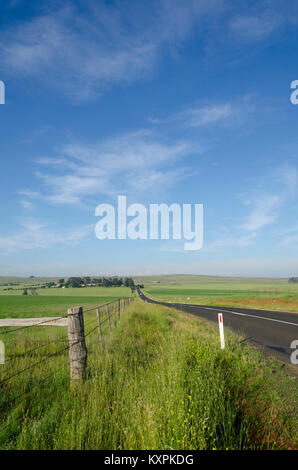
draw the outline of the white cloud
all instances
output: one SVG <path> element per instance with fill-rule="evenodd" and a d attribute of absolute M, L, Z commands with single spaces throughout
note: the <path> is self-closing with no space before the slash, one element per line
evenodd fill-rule
<path fill-rule="evenodd" d="M 199 127 L 204 125 L 216 123 L 223 120 L 227 118 L 231 115 L 233 111 L 231 103 L 223 103 L 225 104 L 220 104 L 191 108 L 164 119 L 154 118 L 149 118 L 149 122 L 153 124 L 164 124 L 176 122 L 183 122 L 191 127 Z"/>
<path fill-rule="evenodd" d="M 285 165 L 277 170 L 275 174 L 276 174 L 277 179 L 278 179 L 285 185 L 286 189 L 286 190 L 290 196 L 296 196 L 298 184 L 298 175 L 297 168 L 290 165 Z"/>
<path fill-rule="evenodd" d="M 189 125 L 193 127 L 197 127 L 208 124 L 217 122 L 227 118 L 231 115 L 232 111 L 232 107 L 230 103 L 225 104 L 216 106 L 210 106 L 199 109 L 193 109 L 186 112 L 185 111 L 185 115 L 188 119 Z"/>
<path fill-rule="evenodd" d="M 166 118 L 148 118 L 149 122 L 153 124 L 173 124 L 178 123 L 179 126 L 183 125 L 184 128 L 197 128 L 210 125 L 223 125 L 237 127 L 247 121 L 248 118 L 256 113 L 256 104 L 251 96 L 248 95 L 229 102 L 204 104 L 192 106 L 180 112 L 178 112 Z"/>
<path fill-rule="evenodd" d="M 46 248 L 53 245 L 60 244 L 77 244 L 83 239 L 90 235 L 90 234 L 94 226 L 88 225 L 82 226 L 69 231 L 58 230 L 54 231 L 50 228 L 48 224 L 41 223 L 31 218 L 24 218 L 21 223 L 21 229 L 16 233 L 0 237 L 0 250 L 9 253 L 23 250 L 41 248 Z"/>
<path fill-rule="evenodd" d="M 228 247 L 247 247 L 252 245 L 258 233 L 254 232 L 253 233 L 245 234 L 246 235 L 240 234 L 236 237 L 227 235 L 217 239 L 212 242 L 208 243 L 206 247 L 207 251 L 213 251 L 219 248 Z"/>
<path fill-rule="evenodd" d="M 141 131 L 123 135 L 114 139 L 110 139 L 93 144 L 73 144 L 65 146 L 61 151 L 62 158 L 42 158 L 37 161 L 44 169 L 35 174 L 40 181 L 43 189 L 39 192 L 28 190 L 22 190 L 20 194 L 30 199 L 41 199 L 54 204 L 76 204 L 87 201 L 89 197 L 99 195 L 114 196 L 118 193 L 144 193 L 144 187 L 147 192 L 154 191 L 162 192 L 167 188 L 176 184 L 183 179 L 194 174 L 188 167 L 180 164 L 180 160 L 196 150 L 195 145 L 184 142 L 164 143 L 158 141 L 149 131 Z"/>
<path fill-rule="evenodd" d="M 25 209 L 29 210 L 33 208 L 33 206 L 32 202 L 24 199 L 23 199 L 19 201 L 19 204 Z"/>
<path fill-rule="evenodd" d="M 230 24 L 230 28 L 237 37 L 242 39 L 246 41 L 257 41 L 262 40 L 273 33 L 283 22 L 284 18 L 276 12 L 270 11 L 264 11 L 254 16 L 239 16 L 233 19 Z"/>
<path fill-rule="evenodd" d="M 278 216 L 275 210 L 280 206 L 282 199 L 280 195 L 274 195 L 262 194 L 252 202 L 248 200 L 247 204 L 253 206 L 251 213 L 245 217 L 245 221 L 242 225 L 242 229 L 250 231 L 255 231 L 266 226 L 273 224 L 276 220 Z"/>
<path fill-rule="evenodd" d="M 2 32 L 2 39 L 0 43 L 0 55 L 2 66 L 9 72 L 19 76 L 37 78 L 53 88 L 67 94 L 72 99 L 80 101 L 102 93 L 110 84 L 127 83 L 142 78 L 150 74 L 165 51 L 174 47 L 182 41 L 198 20 L 207 13 L 216 14 L 216 7 L 222 0 L 203 0 L 199 2 L 192 0 L 186 3 L 180 0 L 169 0 L 136 2 L 120 2 L 110 5 L 90 0 L 84 3 L 84 11 L 77 9 L 70 1 L 61 9 L 50 10 L 46 15 L 34 17 L 28 22 Z"/>

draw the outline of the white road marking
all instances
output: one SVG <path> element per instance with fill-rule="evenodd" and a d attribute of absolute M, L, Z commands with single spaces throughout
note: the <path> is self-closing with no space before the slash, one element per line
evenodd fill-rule
<path fill-rule="evenodd" d="M 249 314 L 231 311 L 229 310 L 223 310 L 223 312 L 225 312 L 240 316 L 244 316 L 248 317 L 261 319 L 276 322 L 290 325 L 298 327 L 298 324 L 281 320 L 264 317 L 256 315 Z M 189 307 L 199 309 L 197 308 L 208 310 L 212 310 L 218 312 L 219 309 L 220 311 L 220 308 L 205 307 L 199 306 L 201 305 L 180 304 L 176 304 L 174 305 Z"/>
<path fill-rule="evenodd" d="M 229 313 L 240 316 L 244 316 L 249 317 L 261 319 L 276 322 L 286 324 L 298 327 L 298 324 L 281 320 L 264 317 L 256 315 L 249 314 L 231 311 L 227 310 L 223 310 L 223 313 Z M 203 307 L 185 304 L 181 304 L 181 305 L 186 306 L 193 308 L 198 308 L 217 311 L 221 309 L 217 308 L 219 309 L 208 307 Z"/>

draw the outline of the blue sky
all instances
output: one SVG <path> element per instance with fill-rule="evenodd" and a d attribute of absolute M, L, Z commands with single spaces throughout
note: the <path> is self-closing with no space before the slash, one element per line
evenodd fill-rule
<path fill-rule="evenodd" d="M 68 2 L 21 0 L 4 0 L 0 7 L 0 79 L 6 84 L 6 104 L 0 106 L 1 204 L 0 275 L 49 275 L 185 273 L 254 276 L 298 276 L 298 223 L 297 219 L 298 149 L 298 107 L 290 103 L 291 82 L 297 79 L 298 5 L 288 0 L 254 1 L 195 0 L 107 1 L 77 0 Z M 116 204 L 117 194 L 126 195 L 129 203 L 202 203 L 204 207 L 204 246 L 198 252 L 183 251 L 183 241 L 147 240 L 98 240 L 94 235 L 96 206 L 101 203 Z"/>

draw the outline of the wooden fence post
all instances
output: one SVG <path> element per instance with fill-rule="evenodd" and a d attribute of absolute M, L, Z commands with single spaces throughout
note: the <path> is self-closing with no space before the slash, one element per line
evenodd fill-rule
<path fill-rule="evenodd" d="M 121 314 L 121 310 L 120 299 L 118 299 L 118 315 L 120 319 Z"/>
<path fill-rule="evenodd" d="M 76 384 L 85 380 L 86 369 L 87 359 L 87 351 L 85 341 L 84 326 L 83 311 L 82 307 L 77 307 L 68 309 L 68 330 L 69 348 L 70 370 L 70 379 L 72 384 Z"/>
<path fill-rule="evenodd" d="M 111 320 L 110 316 L 109 307 L 110 306 L 106 305 L 106 311 L 108 319 L 109 328 L 111 331 Z"/>
<path fill-rule="evenodd" d="M 116 307 L 116 303 L 113 304 L 114 316 L 114 324 L 116 328 L 117 325 L 117 320 Z"/>
<path fill-rule="evenodd" d="M 102 332 L 101 328 L 100 315 L 100 311 L 98 307 L 96 310 L 98 325 L 99 335 L 99 339 L 101 346 L 103 343 Z"/>

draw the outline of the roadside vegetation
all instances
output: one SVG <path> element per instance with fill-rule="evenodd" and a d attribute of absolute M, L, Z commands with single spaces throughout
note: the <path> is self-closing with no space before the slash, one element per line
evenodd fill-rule
<path fill-rule="evenodd" d="M 69 390 L 67 355 L 62 353 L 36 369 L 26 372 L 1 388 L 0 401 L 0 449 L 187 449 L 297 449 L 297 416 L 295 412 L 297 387 L 296 378 L 287 372 L 278 361 L 272 362 L 234 334 L 226 332 L 226 350 L 221 350 L 216 326 L 169 308 L 144 303 L 137 299 L 124 313 L 118 325 L 110 335 L 106 334 L 103 351 L 99 346 L 96 333 L 87 337 L 87 346 L 89 354 L 87 379 L 85 384 L 77 390 Z M 21 347 L 28 347 L 31 333 L 26 333 L 27 346 L 19 344 L 19 350 L 9 350 L 12 356 L 18 356 L 18 368 L 27 364 Z M 86 330 L 92 329 L 94 318 L 90 316 L 86 320 Z M 42 382 L 44 374 L 55 373 L 48 381 Z M 61 327 L 59 331 L 62 339 L 64 334 Z M 22 338 L 23 333 L 19 332 L 18 341 Z M 57 329 L 52 328 L 52 336 Z M 56 352 L 60 346 L 55 345 Z"/>
<path fill-rule="evenodd" d="M 255 309 L 273 310 L 291 312 L 295 313 L 298 312 L 298 282 L 291 282 L 287 279 L 248 279 L 226 278 L 198 276 L 161 276 L 155 278 L 141 278 L 145 285 L 145 291 L 147 295 L 159 300 L 170 302 L 194 303 L 195 304 L 250 308 Z"/>

